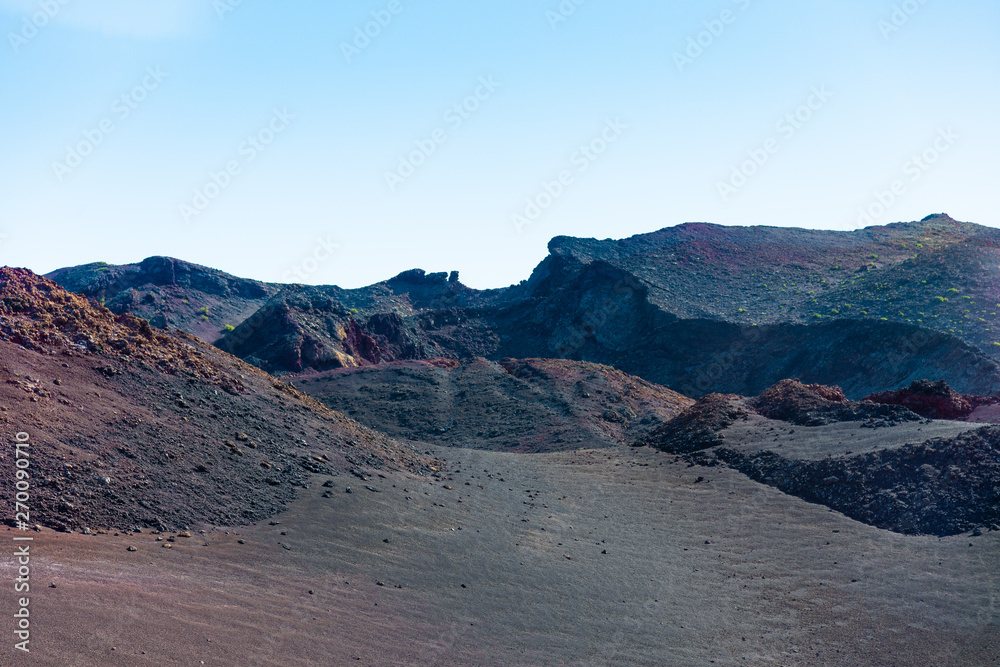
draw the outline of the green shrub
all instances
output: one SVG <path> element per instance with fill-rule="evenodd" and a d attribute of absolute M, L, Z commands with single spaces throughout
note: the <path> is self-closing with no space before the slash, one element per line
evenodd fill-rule
<path fill-rule="evenodd" d="M 223 327 L 223 331 L 228 333 L 232 331 L 236 328 L 231 324 L 227 324 Z"/>

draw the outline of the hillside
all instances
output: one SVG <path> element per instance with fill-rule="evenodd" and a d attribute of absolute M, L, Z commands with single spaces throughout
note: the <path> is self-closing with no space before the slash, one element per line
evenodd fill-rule
<path fill-rule="evenodd" d="M 620 240 L 554 238 L 549 245 L 551 255 L 585 263 L 604 262 L 631 274 L 649 288 L 650 301 L 681 318 L 708 318 L 747 324 L 790 322 L 802 323 L 834 319 L 879 319 L 914 324 L 956 335 L 992 355 L 997 354 L 1000 293 L 1000 230 L 957 221 L 944 214 L 929 216 L 918 222 L 898 223 L 845 232 L 757 226 L 741 228 L 694 222 Z"/>
<path fill-rule="evenodd" d="M 23 269 L 1 268 L 0 277 L 0 422 L 7 433 L 28 432 L 31 444 L 32 522 L 63 530 L 90 528 L 177 528 L 203 524 L 242 524 L 273 516 L 296 498 L 311 472 L 341 475 L 351 470 L 396 469 L 427 472 L 426 461 L 410 449 L 335 412 L 247 364 L 187 334 L 161 331 L 130 315 L 116 315 Z M 13 476 L 0 480 L 1 507 L 12 518 Z"/>
<path fill-rule="evenodd" d="M 334 286 L 290 286 L 265 303 L 258 311 L 216 342 L 219 347 L 272 372 L 298 372 L 309 368 L 317 371 L 404 359 L 425 359 L 437 357 L 463 358 L 491 352 L 490 341 L 494 336 L 485 324 L 477 323 L 468 313 L 489 300 L 495 293 L 472 290 L 459 283 L 457 274 L 426 274 L 421 270 L 411 270 L 378 284 L 358 289 L 344 289 Z"/>
<path fill-rule="evenodd" d="M 226 326 L 234 326 L 251 315 L 272 296 L 278 293 L 283 286 L 235 277 L 217 270 L 166 257 L 150 257 L 137 264 L 111 265 L 101 262 L 55 270 L 46 276 L 71 292 L 82 294 L 99 302 L 116 314 L 130 314 L 148 320 L 156 327 L 185 331 L 207 342 L 213 342 L 223 333 Z"/>
<path fill-rule="evenodd" d="M 370 427 L 399 438 L 443 445 L 499 451 L 541 452 L 632 443 L 688 406 L 692 401 L 674 392 L 605 366 L 581 362 L 539 359 L 490 361 L 479 357 L 463 363 L 451 360 L 403 361 L 291 377 L 304 392 Z"/>

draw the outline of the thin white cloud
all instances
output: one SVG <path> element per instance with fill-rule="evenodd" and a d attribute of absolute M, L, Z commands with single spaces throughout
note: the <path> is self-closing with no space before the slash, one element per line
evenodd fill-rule
<path fill-rule="evenodd" d="M 39 13 L 47 13 L 52 24 L 83 31 L 96 32 L 106 35 L 121 36 L 136 38 L 159 38 L 189 35 L 197 31 L 211 15 L 211 3 L 202 0 L 0 0 L 0 9 L 10 14 L 31 17 Z"/>

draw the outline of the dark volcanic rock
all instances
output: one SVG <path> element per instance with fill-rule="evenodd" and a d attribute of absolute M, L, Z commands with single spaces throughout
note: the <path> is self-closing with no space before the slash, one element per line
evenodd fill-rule
<path fill-rule="evenodd" d="M 752 410 L 767 418 L 813 427 L 842 422 L 863 422 L 858 427 L 869 425 L 888 426 L 922 419 L 903 406 L 849 401 L 835 388 L 804 384 L 785 379 L 755 399 L 729 395 L 710 394 L 641 441 L 668 453 L 684 455 L 692 464 L 717 465 L 720 461 L 759 481 L 806 500 L 826 505 L 867 524 L 903 533 L 951 535 L 981 526 L 1000 529 L 1000 426 L 983 427 L 951 438 L 938 438 L 899 447 L 885 446 L 874 452 L 821 459 L 786 457 L 773 450 L 749 448 L 739 442 L 727 443 L 724 431 L 739 419 L 750 419 Z M 753 428 L 765 428 L 769 422 L 753 415 L 761 423 Z M 807 443 L 815 435 L 801 434 Z M 937 394 L 947 394 L 938 386 Z"/>
<path fill-rule="evenodd" d="M 857 456 L 816 461 L 788 460 L 772 452 L 744 453 L 722 448 L 715 452 L 717 457 L 756 480 L 812 502 L 823 504 L 867 524 L 901 533 L 951 535 L 982 527 L 1000 530 L 1000 427 L 989 426 L 948 439 L 940 438 L 917 444 Z"/>
<path fill-rule="evenodd" d="M 709 394 L 669 422 L 658 428 L 641 440 L 639 444 L 654 447 L 668 453 L 677 454 L 686 454 L 710 448 L 724 443 L 724 437 L 719 433 L 737 420 L 748 417 L 751 413 L 745 397 L 733 395 Z"/>
<path fill-rule="evenodd" d="M 923 417 L 935 419 L 949 419 L 954 420 L 967 418 L 978 407 L 1000 402 L 997 397 L 963 395 L 956 392 L 943 380 L 936 382 L 925 380 L 914 381 L 908 388 L 868 395 L 864 400 L 882 404 L 903 406 Z"/>
<path fill-rule="evenodd" d="M 847 401 L 839 387 L 829 387 L 821 385 L 805 385 L 795 380 L 786 379 L 764 391 L 753 403 L 754 408 L 761 416 L 805 426 L 812 426 L 849 421 L 876 420 L 883 422 L 917 421 L 920 417 L 902 406 Z"/>
<path fill-rule="evenodd" d="M 46 276 L 69 291 L 85 295 L 101 303 L 117 314 L 130 314 L 148 320 L 156 327 L 183 330 L 208 342 L 215 340 L 226 325 L 233 326 L 244 320 L 280 290 L 280 286 L 236 277 L 214 269 L 167 257 L 150 257 L 137 264 L 113 266 L 101 262 L 56 270 Z"/>
<path fill-rule="evenodd" d="M 799 377 L 803 382 L 840 386 L 851 400 L 928 376 L 945 378 L 958 392 L 992 394 L 1000 385 L 999 347 L 993 344 L 996 305 L 1000 300 L 1000 231 L 935 215 L 922 221 L 846 232 L 760 227 L 726 227 L 695 222 L 621 240 L 554 238 L 548 254 L 527 280 L 510 288 L 480 291 L 463 286 L 454 275 L 410 270 L 376 285 L 354 290 L 296 285 L 251 287 L 221 273 L 160 257 L 129 267 L 85 266 L 53 273 L 59 280 L 96 298 L 105 297 L 116 312 L 130 312 L 214 341 L 228 324 L 235 328 L 217 341 L 220 347 L 270 372 L 317 371 L 406 359 L 560 358 L 606 364 L 693 397 L 714 393 L 757 394 L 785 377 Z"/>

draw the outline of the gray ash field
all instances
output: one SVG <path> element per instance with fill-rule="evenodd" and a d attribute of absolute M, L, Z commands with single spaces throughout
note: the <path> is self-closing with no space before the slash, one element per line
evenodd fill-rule
<path fill-rule="evenodd" d="M 991 665 L 1000 657 L 999 533 L 945 537 L 903 535 L 864 524 L 753 481 L 728 467 L 700 468 L 648 448 L 588 450 L 532 455 L 434 448 L 447 464 L 440 478 L 422 479 L 399 473 L 363 480 L 316 476 L 288 511 L 252 527 L 216 528 L 171 542 L 155 541 L 172 535 L 38 535 L 39 576 L 58 585 L 37 594 L 39 658 L 46 664 L 154 665 L 172 664 L 337 665 L 803 665 Z M 83 651 L 91 662 L 72 662 Z"/>

